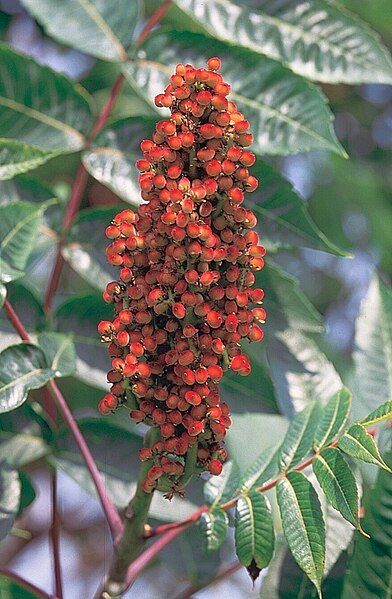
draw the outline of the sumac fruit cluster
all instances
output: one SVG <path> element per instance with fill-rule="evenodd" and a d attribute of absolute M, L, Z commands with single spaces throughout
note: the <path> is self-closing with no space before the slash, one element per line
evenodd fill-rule
<path fill-rule="evenodd" d="M 260 341 L 264 335 L 259 324 L 264 322 L 263 291 L 253 287 L 255 280 L 254 272 L 262 268 L 265 251 L 254 228 L 257 222 L 254 213 L 243 206 L 244 192 L 256 190 L 259 181 L 248 171 L 255 161 L 254 153 L 246 149 L 252 142 L 249 124 L 234 102 L 226 99 L 231 89 L 219 73 L 220 59 L 211 57 L 205 69 L 179 63 L 164 92 L 155 98 L 156 106 L 170 108 L 170 118 L 157 123 L 152 140 L 141 141 L 143 157 L 135 163 L 140 173 L 141 196 L 146 202 L 135 212 L 129 209 L 119 212 L 105 231 L 111 242 L 106 252 L 109 263 L 119 267 L 119 280 L 108 283 L 104 300 L 115 305 L 114 321 L 101 321 L 98 329 L 112 359 L 112 369 L 107 375 L 112 388 L 99 404 L 100 413 L 107 414 L 124 404 L 131 408 L 130 418 L 159 429 L 159 438 L 153 445 L 140 450 L 140 459 L 151 462 L 142 488 L 146 493 L 160 487 L 171 493 L 181 490 L 187 461 L 192 456 L 194 472 L 208 471 L 218 475 L 227 456 L 222 442 L 231 423 L 229 406 L 220 399 L 219 382 L 228 368 L 241 375 L 248 375 L 251 369 L 249 358 L 241 351 L 240 340 Z"/>

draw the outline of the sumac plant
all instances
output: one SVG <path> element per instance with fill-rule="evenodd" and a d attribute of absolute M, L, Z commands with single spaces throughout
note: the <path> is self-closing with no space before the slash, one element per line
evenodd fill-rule
<path fill-rule="evenodd" d="M 392 83 L 392 60 L 374 32 L 342 7 L 326 0 L 245 1 L 215 0 L 130 1 L 20 0 L 31 21 L 63 48 L 63 56 L 80 63 L 79 84 L 46 66 L 35 49 L 33 59 L 3 42 L 0 46 L 0 280 L 1 317 L 0 388 L 0 556 L 0 596 L 28 599 L 77 596 L 63 563 L 63 520 L 60 470 L 87 491 L 94 509 L 98 497 L 113 548 L 102 580 L 82 595 L 103 599 L 132 596 L 132 586 L 140 575 L 148 596 L 187 598 L 245 568 L 263 597 L 388 598 L 391 594 L 392 499 L 390 426 L 392 415 L 392 293 L 376 272 L 364 293 L 348 368 L 334 364 L 322 351 L 323 320 L 284 265 L 309 250 L 351 259 L 317 228 L 300 197 L 280 173 L 277 157 L 306 152 L 346 155 L 331 126 L 331 114 L 322 90 L 308 80 L 335 84 Z M 29 545 L 34 533 L 29 528 L 43 471 L 47 469 L 50 485 L 48 529 L 53 563 L 53 588 L 38 589 L 26 556 L 23 569 L 14 570 L 15 542 Z M 158 583 L 153 569 L 158 561 L 176 583 Z M 252 582 L 244 577 L 244 594 L 251 592 Z"/>

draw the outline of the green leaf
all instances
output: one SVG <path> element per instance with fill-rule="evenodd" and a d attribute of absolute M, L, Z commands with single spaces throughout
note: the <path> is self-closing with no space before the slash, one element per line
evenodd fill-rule
<path fill-rule="evenodd" d="M 56 315 L 57 327 L 60 332 L 71 334 L 74 342 L 77 356 L 75 377 L 86 382 L 90 385 L 101 389 L 107 392 L 108 386 L 106 378 L 107 372 L 110 368 L 110 360 L 104 347 L 100 341 L 97 332 L 97 325 L 100 320 L 113 319 L 113 307 L 104 302 L 101 295 L 97 293 L 89 293 L 91 294 L 76 295 L 62 303 L 57 310 Z"/>
<path fill-rule="evenodd" d="M 277 450 L 276 445 L 269 447 L 261 453 L 258 457 L 248 468 L 242 477 L 239 484 L 239 488 L 242 493 L 248 492 L 252 488 L 260 486 L 277 475 L 279 471 L 278 466 L 278 459 L 280 450 L 279 446 Z"/>
<path fill-rule="evenodd" d="M 283 62 L 300 75 L 316 80 L 332 83 L 359 83 L 363 82 L 392 83 L 392 64 L 386 49 L 382 46 L 377 35 L 358 19 L 339 6 L 322 0 L 314 0 L 310 3 L 304 0 L 284 0 L 272 3 L 267 0 L 262 0 L 257 5 L 259 10 L 250 10 L 227 0 L 210 0 L 204 3 L 197 0 L 174 0 L 177 11 L 172 13 L 178 28 L 201 30 L 216 38 L 227 41 Z"/>
<path fill-rule="evenodd" d="M 142 437 L 103 418 L 86 418 L 78 421 L 79 426 L 102 475 L 110 497 L 117 507 L 122 509 L 126 506 L 136 489 L 140 466 L 138 451 L 143 445 Z M 96 498 L 96 490 L 84 461 L 70 433 L 66 428 L 59 431 L 54 440 L 54 455 L 49 458 L 51 463 L 60 468 L 90 494 Z M 151 517 L 167 521 L 185 519 L 198 507 L 187 498 L 175 498 L 169 503 L 160 492 L 155 492 L 150 512 Z M 124 409 L 124 417 L 128 419 L 128 411 Z"/>
<path fill-rule="evenodd" d="M 91 127 L 92 119 L 88 99 L 80 85 L 76 86 L 64 76 L 38 64 L 33 60 L 15 51 L 4 45 L 0 45 L 0 117 L 2 124 L 2 137 L 8 136 L 18 141 L 43 150 L 68 152 L 80 150 L 85 144 L 85 136 Z"/>
<path fill-rule="evenodd" d="M 62 254 L 64 258 L 74 271 L 76 272 L 94 288 L 103 291 L 110 280 L 114 280 L 117 275 L 114 268 L 109 265 L 106 258 L 105 250 L 108 245 L 108 240 L 105 235 L 105 229 L 110 223 L 112 219 L 119 210 L 115 207 L 108 208 L 91 208 L 81 211 L 72 227 L 65 244 L 62 248 Z"/>
<path fill-rule="evenodd" d="M 16 409 L 25 401 L 30 390 L 39 388 L 43 386 L 49 381 L 53 374 L 47 364 L 44 353 L 37 347 L 28 343 L 21 343 L 21 344 L 10 346 L 0 353 L 0 413 Z"/>
<path fill-rule="evenodd" d="M 139 179 L 139 174 L 134 163 L 141 157 L 140 142 L 146 138 L 150 138 L 154 127 L 155 120 L 139 116 L 122 119 L 113 123 L 99 134 L 94 143 L 94 147 L 83 154 L 83 164 L 91 175 L 101 183 L 105 185 L 125 201 L 135 205 L 141 202 Z"/>
<path fill-rule="evenodd" d="M 252 208 L 263 224 L 263 244 L 272 251 L 302 247 L 320 250 L 345 257 L 347 253 L 341 250 L 328 240 L 311 219 L 308 213 L 304 202 L 293 189 L 290 183 L 285 180 L 274 168 L 265 162 L 258 160 L 252 168 L 252 172 L 260 181 L 259 188 L 251 195 Z"/>
<path fill-rule="evenodd" d="M 232 425 L 225 441 L 229 455 L 235 456 L 240 472 L 245 472 L 253 466 L 256 457 L 271 449 L 271 431 L 274 431 L 275 438 L 281 440 L 284 436 L 288 427 L 288 423 L 287 419 L 280 415 L 276 414 L 260 413 L 256 411 L 248 413 L 238 413 L 232 412 Z"/>
<path fill-rule="evenodd" d="M 49 599 L 49 596 L 45 593 L 41 592 L 26 581 L 24 581 L 17 576 L 15 579 L 13 573 L 0 573 L 0 591 L 2 599 Z"/>
<path fill-rule="evenodd" d="M 303 293 L 296 278 L 283 270 L 282 268 L 273 262 L 270 257 L 267 264 L 258 274 L 256 280 L 258 285 L 268 290 L 268 325 L 273 327 L 274 330 L 283 330 L 287 328 L 299 329 L 303 331 L 316 332 L 323 332 L 324 328 L 321 316 Z"/>
<path fill-rule="evenodd" d="M 332 116 L 327 106 L 325 97 L 318 89 L 293 73 L 288 69 L 264 56 L 223 43 L 201 35 L 172 32 L 159 32 L 147 40 L 140 54 L 140 59 L 127 63 L 124 67 L 124 72 L 132 87 L 138 92 L 142 92 L 146 100 L 154 108 L 153 99 L 167 84 L 174 67 L 179 62 L 196 64 L 202 66 L 210 56 L 217 55 L 222 59 L 222 75 L 232 88 L 232 98 L 251 123 L 254 136 L 254 150 L 264 154 L 286 154 L 320 148 L 344 153 L 333 131 L 331 123 Z"/>
<path fill-rule="evenodd" d="M 323 409 L 323 413 L 320 421 L 315 433 L 313 446 L 316 451 L 320 450 L 323 447 L 328 445 L 337 437 L 344 427 L 350 412 L 352 396 L 350 392 L 347 388 L 343 388 L 334 395 Z"/>
<path fill-rule="evenodd" d="M 37 341 L 38 344 L 45 354 L 47 361 L 55 377 L 61 377 L 70 376 L 75 370 L 76 366 L 75 362 L 76 358 L 75 349 L 71 336 L 53 332 L 44 332 L 39 335 Z"/>
<path fill-rule="evenodd" d="M 0 279 L 6 283 L 22 275 L 29 255 L 33 249 L 37 238 L 39 225 L 42 214 L 42 210 L 40 206 L 25 202 L 21 202 L 15 201 L 5 205 L 0 205 Z"/>
<path fill-rule="evenodd" d="M 279 462 L 279 468 L 282 472 L 293 468 L 297 465 L 310 453 L 313 443 L 314 434 L 319 421 L 321 407 L 318 402 L 313 402 L 294 417 L 290 424 L 280 449 Z"/>
<path fill-rule="evenodd" d="M 57 153 L 43 150 L 39 148 L 29 146 L 23 143 L 9 139 L 4 139 L 0 138 L 0 180 L 10 179 L 19 174 L 34 169 L 48 160 L 57 155 Z"/>
<path fill-rule="evenodd" d="M 123 61 L 127 60 L 126 48 L 130 46 L 140 10 L 139 0 L 103 0 L 22 0 L 22 3 L 44 28 L 48 34 L 58 41 L 104 60 L 113 61 Z"/>
<path fill-rule="evenodd" d="M 360 422 L 363 426 L 367 427 L 385 420 L 392 419 L 392 400 L 386 402 L 377 408 L 373 411 Z"/>
<path fill-rule="evenodd" d="M 10 531 L 13 525 L 19 506 L 21 486 L 17 471 L 10 469 L 6 464 L 2 463 L 0 465 L 0 540 L 4 539 Z"/>
<path fill-rule="evenodd" d="M 356 599 L 360 597 L 376 599 L 390 599 L 392 591 L 392 553 L 391 549 L 392 529 L 392 477 L 387 471 L 380 471 L 375 485 L 369 492 L 365 504 L 365 516 L 363 522 L 364 527 L 369 533 L 371 539 L 366 539 L 362 535 L 356 534 L 353 554 L 349 564 L 348 572 L 346 576 L 342 599 Z M 387 457 L 388 463 L 392 465 L 392 454 L 390 451 Z"/>
<path fill-rule="evenodd" d="M 235 521 L 235 536 L 236 552 L 241 564 L 248 568 L 254 560 L 258 568 L 263 569 L 269 564 L 273 556 L 275 539 L 273 523 L 270 507 L 268 500 L 265 496 L 257 492 L 251 492 L 250 494 L 241 496 L 237 503 Z"/>
<path fill-rule="evenodd" d="M 220 509 L 216 509 L 212 512 L 206 512 L 202 514 L 199 523 L 202 531 L 205 550 L 211 552 L 219 549 L 226 537 L 228 529 L 228 517 L 226 512 Z"/>
<path fill-rule="evenodd" d="M 334 448 L 325 448 L 317 455 L 313 461 L 313 471 L 327 499 L 335 509 L 339 511 L 343 517 L 356 527 L 360 529 L 360 524 L 358 516 L 359 505 L 359 501 L 355 478 L 350 468 L 338 449 Z"/>
<path fill-rule="evenodd" d="M 35 434 L 19 433 L 7 431 L 0 431 L 0 461 L 6 463 L 12 468 L 19 469 L 40 459 L 48 454 L 49 448 L 43 438 Z"/>
<path fill-rule="evenodd" d="M 203 490 L 206 501 L 214 508 L 220 504 L 225 502 L 232 498 L 235 493 L 238 486 L 239 478 L 239 470 L 237 464 L 232 460 L 225 463 L 221 475 L 217 476 L 212 476 L 205 484 Z"/>
<path fill-rule="evenodd" d="M 321 580 L 324 572 L 325 550 L 325 529 L 324 520 L 318 497 L 312 485 L 301 472 L 291 472 L 280 481 L 276 488 L 278 501 L 284 533 L 293 556 L 300 567 L 307 575 L 316 587 L 321 598 Z"/>
<path fill-rule="evenodd" d="M 271 376 L 280 408 L 283 413 L 290 416 L 307 406 L 309 402 L 317 398 L 323 403 L 330 399 L 331 395 L 339 391 L 343 385 L 341 380 L 333 365 L 320 349 L 315 339 L 299 330 L 289 329 L 282 332 L 277 332 L 274 337 L 268 338 L 267 355 Z"/>
<path fill-rule="evenodd" d="M 373 436 L 369 434 L 361 424 L 354 424 L 349 428 L 339 440 L 338 447 L 348 455 L 368 463 L 374 464 L 391 472 L 392 472 L 382 458 L 380 454 Z"/>
<path fill-rule="evenodd" d="M 362 304 L 360 314 L 357 320 L 356 325 L 354 360 L 355 369 L 354 376 L 358 388 L 355 395 L 359 397 L 364 409 L 373 410 L 381 404 L 392 400 L 392 292 L 374 275 L 369 288 L 367 294 Z"/>
<path fill-rule="evenodd" d="M 36 493 L 34 487 L 31 482 L 27 474 L 23 472 L 19 472 L 19 477 L 21 485 L 21 493 L 17 517 L 21 516 L 24 510 L 32 504 L 36 497 Z"/>

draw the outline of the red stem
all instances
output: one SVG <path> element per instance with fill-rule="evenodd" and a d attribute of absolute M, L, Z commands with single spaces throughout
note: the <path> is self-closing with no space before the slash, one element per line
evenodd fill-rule
<path fill-rule="evenodd" d="M 30 341 L 29 335 L 23 324 L 14 310 L 8 299 L 4 300 L 4 308 L 6 312 L 7 316 L 13 327 L 19 335 L 23 341 Z"/>
<path fill-rule="evenodd" d="M 53 556 L 55 580 L 55 590 L 57 599 L 63 599 L 61 566 L 60 557 L 60 520 L 57 505 L 57 473 L 54 471 L 50 473 L 51 483 L 51 500 L 52 510 L 51 535 L 52 554 Z"/>
<path fill-rule="evenodd" d="M 56 254 L 55 262 L 48 285 L 44 303 L 45 312 L 48 314 L 52 311 L 52 301 L 57 290 L 64 262 L 61 251 L 65 236 L 69 229 L 77 212 L 79 209 L 88 178 L 88 174 L 83 164 L 80 163 L 72 188 L 70 197 L 64 217 L 61 233 Z M 88 148 L 107 122 L 113 109 L 118 97 L 125 79 L 124 75 L 120 73 L 112 87 L 111 91 L 87 138 L 86 147 Z M 151 16 L 139 35 L 135 43 L 136 46 L 141 44 L 147 37 L 151 31 L 159 22 L 167 11 L 172 1 L 173 0 L 166 0 Z"/>
<path fill-rule="evenodd" d="M 208 506 L 204 505 L 197 510 L 187 519 L 180 523 L 175 527 L 169 530 L 164 534 L 133 561 L 128 569 L 125 582 L 127 587 L 123 590 L 124 594 L 133 584 L 140 573 L 164 548 L 167 545 L 188 528 L 193 525 L 208 508 Z"/>
<path fill-rule="evenodd" d="M 161 6 L 157 8 L 155 12 L 152 14 L 144 27 L 140 33 L 136 41 L 136 45 L 141 45 L 145 40 L 154 27 L 159 23 L 167 11 L 170 7 L 172 0 L 166 0 Z"/>
<path fill-rule="evenodd" d="M 61 392 L 56 383 L 52 380 L 47 385 L 51 394 L 57 405 L 59 410 L 67 424 L 82 455 L 93 481 L 110 528 L 113 538 L 116 540 L 121 533 L 123 528 L 123 523 L 116 509 L 108 495 L 107 491 L 97 466 L 85 440 Z"/>
<path fill-rule="evenodd" d="M 95 461 L 66 401 L 56 383 L 52 380 L 47 384 L 47 388 L 54 399 L 60 412 L 67 423 L 84 459 L 97 491 L 100 501 L 108 522 L 113 538 L 116 539 L 121 533 L 123 529 L 123 523 L 115 507 L 111 501 L 108 495 Z M 20 336 L 25 341 L 30 341 L 29 335 L 9 301 L 6 299 L 4 305 L 8 317 L 11 323 Z"/>
<path fill-rule="evenodd" d="M 43 599 L 58 599 L 51 597 L 47 593 L 33 584 L 27 581 L 21 577 L 17 574 L 9 570 L 1 568 L 0 571 L 0 575 L 3 575 L 11 579 L 17 583 L 25 587 L 29 591 L 39 596 Z"/>

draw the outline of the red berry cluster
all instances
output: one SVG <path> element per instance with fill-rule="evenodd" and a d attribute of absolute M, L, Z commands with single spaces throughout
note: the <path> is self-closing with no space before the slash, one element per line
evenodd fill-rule
<path fill-rule="evenodd" d="M 106 302 L 114 303 L 116 314 L 113 321 L 101 321 L 98 329 L 112 359 L 112 370 L 107 374 L 112 389 L 99 404 L 100 413 L 107 414 L 121 404 L 132 404 L 131 419 L 159 428 L 160 440 L 140 451 L 140 459 L 152 461 L 143 485 L 146 492 L 165 486 L 173 491 L 180 490 L 186 457 L 193 448 L 196 472 L 208 470 L 213 474 L 220 474 L 227 453 L 221 444 L 231 423 L 229 406 L 221 401 L 218 384 L 228 367 L 240 375 L 249 375 L 251 368 L 248 357 L 241 352 L 240 340 L 261 341 L 263 333 L 258 323 L 265 320 L 265 309 L 253 306 L 262 302 L 264 294 L 261 289 L 252 289 L 255 279 L 253 272 L 262 268 L 265 251 L 255 231 L 256 216 L 242 205 L 245 191 L 255 191 L 259 181 L 248 172 L 255 161 L 255 155 L 246 149 L 252 142 L 249 123 L 228 98 L 230 87 L 217 72 L 220 68 L 220 59 L 210 58 L 207 69 L 178 64 L 164 93 L 154 98 L 157 106 L 170 108 L 170 119 L 158 122 L 152 139 L 140 142 L 144 157 L 136 163 L 140 176 L 141 195 L 145 201 L 136 213 L 129 209 L 120 212 L 106 229 L 106 235 L 112 241 L 107 250 L 108 261 L 120 268 L 119 280 L 108 284 L 103 296 Z"/>

